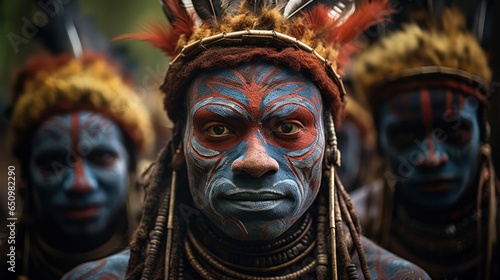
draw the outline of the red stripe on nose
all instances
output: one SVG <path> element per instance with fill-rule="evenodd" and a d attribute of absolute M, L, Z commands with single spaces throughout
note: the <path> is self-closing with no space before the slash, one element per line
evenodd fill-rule
<path fill-rule="evenodd" d="M 76 156 L 74 167 L 74 180 L 73 184 L 72 189 L 77 192 L 86 192 L 92 189 L 86 177 L 82 159 L 77 153 L 78 144 L 79 142 L 79 138 L 81 130 L 79 124 L 80 117 L 79 113 L 73 113 L 71 116 L 71 142 L 72 150 L 75 151 L 75 158 Z"/>
<path fill-rule="evenodd" d="M 249 137 L 248 144 L 248 148 L 246 153 L 243 158 L 244 159 L 234 161 L 232 165 L 232 170 L 236 173 L 245 172 L 253 177 L 258 178 L 265 174 L 269 172 L 274 172 L 278 171 L 279 167 L 277 161 L 272 158 L 268 155 L 266 150 L 264 146 L 255 132 Z"/>

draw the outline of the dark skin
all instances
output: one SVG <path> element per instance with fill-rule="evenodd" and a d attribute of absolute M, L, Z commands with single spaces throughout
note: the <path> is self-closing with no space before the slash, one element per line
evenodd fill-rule
<path fill-rule="evenodd" d="M 483 197 L 478 198 L 478 185 L 481 180 L 486 182 L 492 174 L 481 168 L 482 161 L 480 155 L 482 124 L 480 106 L 474 98 L 454 91 L 440 88 L 423 88 L 401 93 L 387 100 L 378 107 L 376 116 L 380 149 L 392 168 L 384 173 L 386 182 L 393 190 L 386 186 L 385 198 L 383 184 L 375 184 L 371 189 L 366 188 L 353 194 L 353 199 L 368 237 L 378 240 L 384 247 L 422 267 L 437 279 L 453 278 L 458 275 L 467 279 L 477 278 L 477 263 L 473 262 L 477 255 L 477 224 L 476 205 L 478 200 L 486 206 L 487 193 L 483 191 Z M 384 218 L 381 229 L 377 229 L 373 226 L 382 215 L 377 205 L 384 201 Z"/>

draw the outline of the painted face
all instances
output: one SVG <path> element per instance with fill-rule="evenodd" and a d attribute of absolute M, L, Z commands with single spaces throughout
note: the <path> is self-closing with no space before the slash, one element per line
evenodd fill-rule
<path fill-rule="evenodd" d="M 445 208 L 454 204 L 469 186 L 473 185 L 473 181 L 477 173 L 480 142 L 480 129 L 476 110 L 478 105 L 477 100 L 449 90 L 434 88 L 426 88 L 398 95 L 382 105 L 378 113 L 379 119 L 379 139 L 382 152 L 390 159 L 393 173 L 391 178 L 396 180 L 403 196 L 418 206 L 429 208 Z"/>
<path fill-rule="evenodd" d="M 184 138 L 186 153 L 190 190 L 196 204 L 218 227 L 231 237 L 246 240 L 260 240 L 276 238 L 288 229 L 311 205 L 319 190 L 321 179 L 321 167 L 324 150 L 324 140 L 321 97 L 318 89 L 310 80 L 299 74 L 264 62 L 255 62 L 228 69 L 202 74 L 195 79 L 189 89 L 189 101 L 187 127 Z"/>
<path fill-rule="evenodd" d="M 40 207 L 38 211 L 42 219 L 49 221 L 61 231 L 72 236 L 78 236 L 98 233 L 104 230 L 116 217 L 118 210 L 124 205 L 128 188 L 128 165 L 129 157 L 124 144 L 124 137 L 121 130 L 115 123 L 99 114 L 88 112 L 76 112 L 51 117 L 42 123 L 35 132 L 32 144 L 32 153 L 30 159 L 30 175 L 33 186 L 35 199 Z"/>
<path fill-rule="evenodd" d="M 342 160 L 340 168 L 338 168 L 338 174 L 347 191 L 351 191 L 355 186 L 356 181 L 357 181 L 360 169 L 361 159 L 363 149 L 360 129 L 351 118 L 345 118 L 342 124 L 342 128 L 337 133 L 338 146 L 342 154 L 341 159 Z"/>

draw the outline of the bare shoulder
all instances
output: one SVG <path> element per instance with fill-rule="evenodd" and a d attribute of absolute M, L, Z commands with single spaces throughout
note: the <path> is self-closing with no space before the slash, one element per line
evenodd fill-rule
<path fill-rule="evenodd" d="M 64 275 L 61 279 L 64 280 L 77 280 L 108 279 L 124 279 L 130 255 L 130 250 L 124 250 L 120 252 L 99 260 L 94 261 L 81 264 L 76 267 Z"/>
<path fill-rule="evenodd" d="M 409 280 L 427 280 L 432 278 L 420 267 L 382 248 L 363 236 L 361 238 L 361 243 L 364 249 L 371 277 L 374 279 Z M 353 260 L 358 268 L 358 274 L 362 273 L 360 269 L 359 260 L 356 256 Z"/>

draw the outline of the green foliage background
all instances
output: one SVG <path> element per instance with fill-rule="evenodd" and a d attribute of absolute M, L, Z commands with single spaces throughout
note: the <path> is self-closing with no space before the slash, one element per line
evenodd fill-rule
<path fill-rule="evenodd" d="M 42 45 L 35 39 L 28 39 L 28 43 L 19 43 L 17 53 L 8 36 L 9 33 L 22 36 L 23 16 L 33 23 L 33 17 L 37 11 L 42 11 L 37 5 L 37 0 L 23 0 L 19 1 L 9 0 L 0 0 L 0 34 L 2 38 L 0 42 L 0 107 L 2 111 L 8 100 L 8 93 L 12 85 L 12 76 L 14 69 L 23 65 L 30 56 L 44 50 Z M 92 17 L 103 34 L 110 39 L 121 34 L 139 31 L 146 22 L 153 20 L 166 22 L 158 1 L 102 0 L 70 0 L 77 1 L 84 14 Z M 125 48 L 133 61 L 137 63 L 136 76 L 136 81 L 140 84 L 148 74 L 147 68 L 154 69 L 160 69 L 165 72 L 168 65 L 167 57 L 157 50 L 145 43 L 134 41 L 113 41 L 112 44 Z"/>

